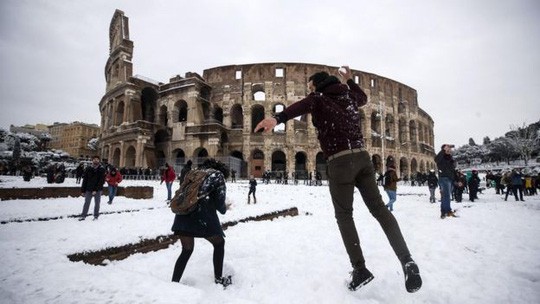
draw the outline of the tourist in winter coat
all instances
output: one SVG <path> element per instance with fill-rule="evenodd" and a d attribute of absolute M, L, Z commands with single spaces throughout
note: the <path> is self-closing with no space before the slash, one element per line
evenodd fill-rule
<path fill-rule="evenodd" d="M 395 253 L 401 262 L 405 276 L 405 284 L 408 292 L 414 292 L 420 289 L 422 283 L 417 265 L 412 259 L 408 248 L 395 218 L 385 205 L 376 182 L 375 173 L 370 154 L 366 151 L 362 133 L 360 127 L 360 117 L 359 108 L 367 103 L 367 96 L 358 85 L 351 79 L 352 75 L 349 67 L 341 67 L 340 74 L 347 84 L 341 83 L 339 79 L 324 72 L 318 72 L 309 77 L 308 87 L 312 92 L 305 98 L 292 104 L 273 117 L 265 118 L 256 126 L 255 131 L 262 130 L 270 132 L 276 125 L 305 114 L 311 114 L 313 124 L 316 127 L 321 148 L 327 160 L 327 168 L 329 188 L 339 229 L 353 269 L 352 280 L 348 285 L 349 289 L 355 290 L 370 282 L 374 277 L 366 266 L 353 216 L 353 195 L 355 187 L 359 190 L 368 209 L 381 225 Z"/>
<path fill-rule="evenodd" d="M 253 193 L 254 204 L 256 204 L 257 203 L 256 196 L 255 197 L 257 183 L 254 177 L 252 176 L 250 176 L 249 185 L 248 200 L 248 204 L 250 204 L 251 193 L 252 195 Z"/>
<path fill-rule="evenodd" d="M 463 194 L 467 184 L 467 180 L 466 175 L 462 173 L 464 172 L 458 171 L 457 170 L 456 175 L 454 182 L 454 197 L 456 201 L 456 202 L 461 203 L 463 199 Z"/>
<path fill-rule="evenodd" d="M 506 202 L 509 194 L 513 194 L 515 190 L 513 188 L 511 179 L 512 171 L 506 171 L 502 176 L 501 180 L 501 184 L 505 186 L 506 188 L 505 200 Z M 517 198 L 517 193 L 516 195 L 516 200 Z"/>
<path fill-rule="evenodd" d="M 439 181 L 436 175 L 434 170 L 430 170 L 430 171 L 427 178 L 428 188 L 430 192 L 430 203 L 434 203 L 436 202 L 435 191 L 438 186 Z"/>
<path fill-rule="evenodd" d="M 511 173 L 510 178 L 516 201 L 520 200 L 524 202 L 523 193 L 523 176 L 520 170 L 514 169 Z M 519 193 L 519 200 L 518 197 L 518 191 Z"/>
<path fill-rule="evenodd" d="M 94 156 L 92 160 L 92 164 L 87 167 L 84 172 L 82 181 L 81 190 L 82 194 L 85 198 L 83 209 L 82 213 L 79 220 L 84 220 L 87 215 L 92 198 L 94 198 L 94 220 L 97 220 L 99 216 L 100 202 L 104 181 L 105 183 L 105 168 L 101 165 L 99 156 Z"/>
<path fill-rule="evenodd" d="M 384 187 L 383 187 L 389 198 L 389 202 L 386 205 L 390 211 L 393 211 L 393 205 L 396 200 L 397 194 L 397 187 L 398 177 L 394 166 L 392 165 L 391 165 L 387 167 L 387 170 L 384 175 Z"/>
<path fill-rule="evenodd" d="M 435 157 L 435 161 L 437 165 L 439 173 L 439 184 L 441 192 L 441 218 L 443 219 L 449 216 L 451 217 L 456 216 L 452 210 L 450 201 L 451 201 L 452 184 L 453 184 L 455 176 L 455 162 L 452 156 L 452 150 L 455 145 L 443 144 L 440 151 Z"/>
<path fill-rule="evenodd" d="M 108 204 L 112 204 L 114 197 L 116 196 L 118 185 L 122 180 L 122 175 L 118 172 L 116 168 L 112 167 L 106 177 L 106 181 L 108 184 L 108 189 L 109 199 Z"/>
<path fill-rule="evenodd" d="M 79 184 L 81 181 L 82 177 L 84 173 L 84 164 L 82 163 L 80 163 L 77 167 L 75 171 L 76 180 L 76 184 Z"/>
<path fill-rule="evenodd" d="M 228 207 L 225 202 L 226 196 L 226 188 L 225 181 L 229 174 L 229 170 L 224 164 L 213 159 L 207 159 L 198 169 L 207 169 L 210 173 L 202 183 L 200 188 L 199 193 L 210 193 L 199 200 L 199 205 L 200 209 L 190 214 L 184 215 L 175 215 L 172 231 L 180 238 L 182 246 L 182 251 L 176 262 L 173 273 L 172 282 L 179 282 L 184 272 L 185 268 L 194 248 L 194 238 L 204 238 L 214 246 L 213 260 L 215 283 L 225 286 L 231 284 L 231 276 L 224 277 L 222 273 L 223 269 L 224 251 L 225 242 L 224 235 L 217 213 L 225 214 Z"/>
<path fill-rule="evenodd" d="M 161 180 L 161 185 L 164 181 L 166 183 L 167 193 L 167 201 L 170 201 L 172 197 L 172 185 L 174 181 L 176 178 L 176 174 L 174 168 L 167 163 L 165 165 L 165 169 L 162 175 Z"/>
<path fill-rule="evenodd" d="M 478 199 L 477 193 L 478 193 L 480 182 L 481 181 L 478 175 L 478 171 L 476 170 L 472 170 L 472 172 L 471 176 L 468 181 L 469 199 L 472 203 L 476 199 Z"/>
<path fill-rule="evenodd" d="M 192 170 L 192 161 L 190 160 L 188 160 L 184 167 L 181 169 L 180 178 L 179 176 L 179 181 L 180 185 L 182 184 L 185 178 L 185 177 L 190 170 Z"/>

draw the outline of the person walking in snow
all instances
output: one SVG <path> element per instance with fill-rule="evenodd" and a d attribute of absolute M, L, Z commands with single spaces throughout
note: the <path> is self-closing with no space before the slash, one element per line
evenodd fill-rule
<path fill-rule="evenodd" d="M 82 177 L 84 173 L 84 168 L 85 170 L 83 163 L 79 163 L 75 171 L 76 180 L 76 184 L 80 184 Z"/>
<path fill-rule="evenodd" d="M 176 178 L 176 174 L 173 167 L 166 163 L 165 165 L 165 169 L 162 175 L 161 180 L 161 185 L 164 181 L 166 183 L 167 193 L 167 201 L 170 201 L 172 197 L 172 185 L 174 181 Z"/>
<path fill-rule="evenodd" d="M 80 221 L 85 220 L 87 215 L 92 198 L 94 198 L 94 211 L 93 215 L 95 220 L 97 220 L 99 216 L 100 204 L 101 196 L 105 179 L 105 168 L 101 165 L 99 156 L 94 156 L 92 159 L 92 164 L 86 167 L 85 171 L 83 175 L 81 189 L 82 196 L 85 198 L 82 213 L 79 219 Z"/>
<path fill-rule="evenodd" d="M 430 171 L 427 178 L 428 188 L 430 192 L 430 203 L 434 203 L 436 202 L 435 191 L 437 189 L 439 181 L 436 175 L 434 170 L 430 170 Z"/>
<path fill-rule="evenodd" d="M 457 170 L 456 175 L 453 186 L 454 192 L 453 190 L 455 200 L 457 203 L 461 203 L 463 199 L 463 195 L 467 181 L 466 175 L 461 171 Z"/>
<path fill-rule="evenodd" d="M 520 170 L 516 169 L 513 169 L 510 178 L 516 201 L 520 201 L 518 200 L 524 201 L 523 194 L 523 176 Z M 518 191 L 519 193 L 519 200 L 518 197 Z"/>
<path fill-rule="evenodd" d="M 223 267 L 225 243 L 225 236 L 218 217 L 217 211 L 224 215 L 229 206 L 225 204 L 226 196 L 226 186 L 225 181 L 229 175 L 229 170 L 226 165 L 213 159 L 206 159 L 199 168 L 209 170 L 210 174 L 205 179 L 202 183 L 200 188 L 199 193 L 210 193 L 199 200 L 200 210 L 194 212 L 186 215 L 182 215 L 176 214 L 173 225 L 171 229 L 180 239 L 182 247 L 182 251 L 175 264 L 172 277 L 172 282 L 179 282 L 182 277 L 187 264 L 194 249 L 194 238 L 203 238 L 210 242 L 214 248 L 213 255 L 213 262 L 215 283 L 223 285 L 225 287 L 232 283 L 231 276 L 223 276 Z"/>
<path fill-rule="evenodd" d="M 452 184 L 454 180 L 455 174 L 455 162 L 452 156 L 452 150 L 455 145 L 443 144 L 439 153 L 435 157 L 435 161 L 437 165 L 439 173 L 439 184 L 441 191 L 441 219 L 444 219 L 446 217 L 456 217 L 451 207 L 451 200 Z"/>
<path fill-rule="evenodd" d="M 256 204 L 257 203 L 256 196 L 255 197 L 257 183 L 254 177 L 252 176 L 250 176 L 249 185 L 248 200 L 248 204 L 250 204 L 251 193 L 252 195 L 253 193 L 254 204 Z"/>
<path fill-rule="evenodd" d="M 113 203 L 113 200 L 117 193 L 118 185 L 122 180 L 123 178 L 121 174 L 115 167 L 111 166 L 110 170 L 105 179 L 108 184 L 108 194 L 109 198 L 108 203 L 109 205 Z"/>
<path fill-rule="evenodd" d="M 393 211 L 393 205 L 396 200 L 397 196 L 397 183 L 399 179 L 398 178 L 394 165 L 388 165 L 387 170 L 384 175 L 384 185 L 383 187 L 389 198 L 389 202 L 386 205 L 390 211 Z"/>
<path fill-rule="evenodd" d="M 179 176 L 179 181 L 180 185 L 182 184 L 188 172 L 192 170 L 192 161 L 190 160 L 188 160 L 184 167 L 181 169 L 180 178 Z"/>
<path fill-rule="evenodd" d="M 308 86 L 312 92 L 303 99 L 292 104 L 273 117 L 265 118 L 256 126 L 255 131 L 262 130 L 269 132 L 278 124 L 283 123 L 298 116 L 310 113 L 312 117 L 312 121 L 318 132 L 318 137 L 320 145 L 327 160 L 328 183 L 337 222 L 350 262 L 353 268 L 352 279 L 348 284 L 349 290 L 355 290 L 370 282 L 374 277 L 366 266 L 353 216 L 353 195 L 355 187 L 359 190 L 368 209 L 380 224 L 401 264 L 404 272 L 406 288 L 408 292 L 414 292 L 420 289 L 422 282 L 417 264 L 414 262 L 395 218 L 385 205 L 376 182 L 375 173 L 370 155 L 366 150 L 364 141 L 360 126 L 360 117 L 359 108 L 367 103 L 367 96 L 358 85 L 351 78 L 352 74 L 349 68 L 345 66 L 340 69 L 340 76 L 347 82 L 343 85 L 338 78 L 325 72 L 318 72 L 309 77 Z"/>
<path fill-rule="evenodd" d="M 478 171 L 476 170 L 472 170 L 472 172 L 471 176 L 468 181 L 469 196 L 469 200 L 473 203 L 475 199 L 479 199 L 477 195 L 479 190 L 480 182 L 481 181 L 478 175 Z"/>

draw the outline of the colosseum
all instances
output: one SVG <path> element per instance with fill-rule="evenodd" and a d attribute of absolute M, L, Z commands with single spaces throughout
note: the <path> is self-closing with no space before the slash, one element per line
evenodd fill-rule
<path fill-rule="evenodd" d="M 253 133 L 254 128 L 259 121 L 280 111 L 308 94 L 308 77 L 319 70 L 335 75 L 338 67 L 319 64 L 274 62 L 223 66 L 206 69 L 202 75 L 190 72 L 172 77 L 166 84 L 138 75 L 132 76 L 133 43 L 129 38 L 128 19 L 121 10 L 116 10 L 110 24 L 110 52 L 105 68 L 106 92 L 99 104 L 101 115 L 101 152 L 104 159 L 118 167 L 157 168 L 167 162 L 180 169 L 189 158 L 196 165 L 206 158 L 213 157 L 224 161 L 242 177 L 252 175 L 259 178 L 266 170 L 294 172 L 299 176 L 317 170 L 324 175 L 326 163 L 319 145 L 316 132 L 309 115 L 298 117 L 278 126 L 270 133 Z M 383 161 L 393 156 L 398 173 L 402 177 L 434 168 L 434 123 L 430 115 L 419 107 L 416 90 L 396 81 L 371 73 L 352 69 L 353 79 L 368 94 L 368 104 L 360 109 L 362 116 L 360 126 L 377 172 L 383 170 Z"/>

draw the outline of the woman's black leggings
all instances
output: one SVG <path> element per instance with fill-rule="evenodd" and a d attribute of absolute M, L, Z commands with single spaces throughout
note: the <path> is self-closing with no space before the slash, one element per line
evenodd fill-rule
<path fill-rule="evenodd" d="M 175 264 L 172 279 L 173 282 L 179 282 L 182 276 L 188 261 L 194 249 L 194 237 L 184 236 L 180 236 L 182 247 L 182 251 Z M 215 278 L 221 278 L 222 276 L 223 265 L 224 255 L 224 249 L 225 241 L 222 236 L 217 235 L 205 238 L 207 240 L 213 245 L 214 249 L 213 256 L 213 260 L 214 272 Z"/>

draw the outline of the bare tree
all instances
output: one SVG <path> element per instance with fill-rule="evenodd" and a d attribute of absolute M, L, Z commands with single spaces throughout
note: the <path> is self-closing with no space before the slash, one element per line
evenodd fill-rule
<path fill-rule="evenodd" d="M 523 127 L 511 126 L 511 131 L 506 134 L 506 137 L 510 139 L 510 141 L 527 166 L 532 154 L 538 147 L 538 130 L 529 126 L 527 126 L 524 122 Z"/>

